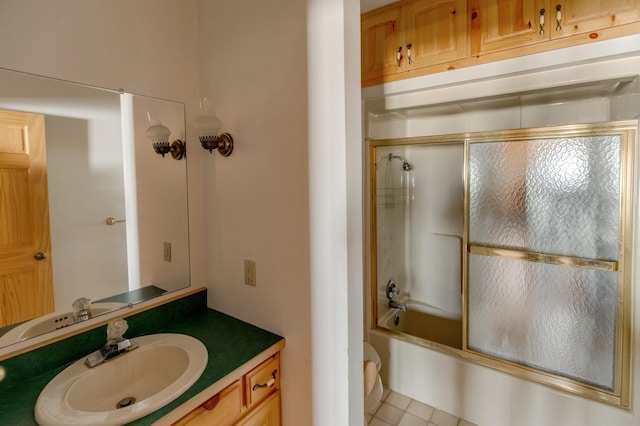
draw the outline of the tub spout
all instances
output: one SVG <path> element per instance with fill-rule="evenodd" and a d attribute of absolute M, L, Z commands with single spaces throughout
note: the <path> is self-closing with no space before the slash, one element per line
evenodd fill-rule
<path fill-rule="evenodd" d="M 405 312 L 407 311 L 407 307 L 405 303 L 400 303 L 393 300 L 389 300 L 389 306 L 390 308 L 399 309 Z"/>

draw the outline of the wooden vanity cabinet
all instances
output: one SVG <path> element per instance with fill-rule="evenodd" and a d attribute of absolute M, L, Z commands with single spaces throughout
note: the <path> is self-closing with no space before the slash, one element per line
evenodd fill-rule
<path fill-rule="evenodd" d="M 241 426 L 278 426 L 281 424 L 280 413 L 280 396 L 279 392 L 274 392 L 262 403 L 254 409 L 237 424 Z"/>
<path fill-rule="evenodd" d="M 281 424 L 280 417 L 280 361 L 279 352 L 261 363 L 228 386 L 214 395 L 205 402 L 173 424 L 173 426 L 187 426 L 214 425 L 219 426 L 242 425 L 278 426 Z"/>

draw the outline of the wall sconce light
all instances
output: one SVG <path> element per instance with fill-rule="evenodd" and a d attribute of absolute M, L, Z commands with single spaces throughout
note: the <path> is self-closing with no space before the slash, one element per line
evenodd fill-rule
<path fill-rule="evenodd" d="M 151 125 L 147 128 L 146 133 L 147 138 L 151 140 L 155 152 L 163 156 L 168 153 L 171 153 L 172 158 L 178 160 L 182 159 L 186 154 L 186 146 L 184 142 L 180 140 L 176 140 L 170 144 L 169 142 L 170 130 L 160 122 L 155 112 L 147 112 L 148 118 Z"/>
<path fill-rule="evenodd" d="M 205 113 L 194 120 L 194 126 L 200 141 L 202 147 L 211 153 L 215 148 L 223 157 L 228 157 L 233 151 L 234 144 L 232 136 L 228 133 L 218 134 L 222 125 L 219 119 L 209 112 L 209 104 L 207 98 L 202 98 L 200 107 Z"/>

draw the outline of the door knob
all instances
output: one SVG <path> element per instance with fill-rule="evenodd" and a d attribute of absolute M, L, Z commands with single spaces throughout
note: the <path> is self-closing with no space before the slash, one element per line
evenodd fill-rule
<path fill-rule="evenodd" d="M 35 254 L 34 258 L 39 261 L 44 260 L 45 260 L 47 256 L 46 254 L 47 253 L 39 252 Z"/>

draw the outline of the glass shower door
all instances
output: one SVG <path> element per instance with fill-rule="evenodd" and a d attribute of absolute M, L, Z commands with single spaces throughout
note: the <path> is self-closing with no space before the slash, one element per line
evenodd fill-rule
<path fill-rule="evenodd" d="M 628 371 L 624 371 L 629 331 L 624 329 L 624 317 L 629 314 L 626 284 L 629 274 L 625 267 L 625 246 L 629 230 L 625 226 L 630 220 L 630 170 L 631 158 L 627 130 L 634 131 L 638 123 L 578 126 L 501 132 L 467 144 L 467 181 L 466 328 L 465 349 L 494 360 L 504 360 L 533 372 L 542 372 L 569 379 L 569 387 L 573 383 L 601 390 L 619 397 L 628 386 Z"/>

